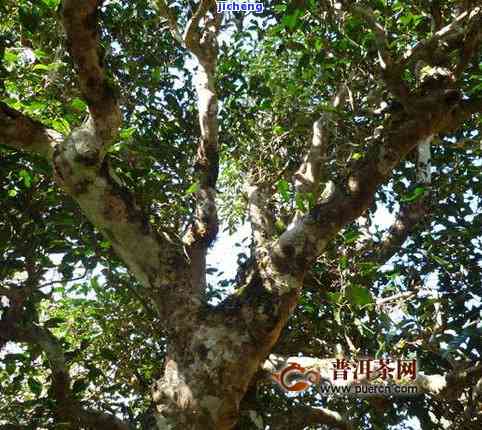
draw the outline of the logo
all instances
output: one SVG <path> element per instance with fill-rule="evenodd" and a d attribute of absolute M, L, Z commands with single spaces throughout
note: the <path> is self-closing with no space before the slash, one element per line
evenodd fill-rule
<path fill-rule="evenodd" d="M 415 395 L 419 394 L 417 383 L 417 360 L 383 358 L 377 359 L 366 358 L 355 360 L 342 358 L 322 360 L 329 365 L 322 368 L 315 365 L 304 367 L 294 361 L 290 361 L 279 371 L 271 375 L 274 381 L 287 392 L 300 393 L 312 387 L 316 388 L 321 396 L 338 395 L 353 396 L 388 395 Z"/>
<path fill-rule="evenodd" d="M 273 379 L 284 389 L 291 392 L 301 392 L 306 390 L 313 384 L 318 384 L 320 381 L 320 373 L 314 370 L 307 370 L 297 363 L 289 363 L 282 371 L 272 375 Z"/>

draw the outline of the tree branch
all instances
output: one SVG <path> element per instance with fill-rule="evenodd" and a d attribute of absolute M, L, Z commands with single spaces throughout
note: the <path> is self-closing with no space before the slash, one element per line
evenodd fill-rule
<path fill-rule="evenodd" d="M 355 162 L 350 166 L 349 173 L 334 189 L 327 200 L 318 205 L 307 215 L 299 221 L 292 223 L 274 245 L 272 251 L 272 257 L 278 270 L 289 273 L 306 269 L 305 265 L 298 264 L 303 261 L 313 261 L 322 251 L 328 242 L 341 228 L 361 215 L 370 205 L 378 187 L 387 180 L 392 170 L 402 158 L 424 140 L 446 129 L 456 127 L 457 109 L 451 100 L 446 100 L 442 95 L 430 102 L 431 110 L 413 115 L 403 114 L 399 121 L 393 121 L 376 145 L 372 146 L 364 158 Z"/>
<path fill-rule="evenodd" d="M 129 430 L 129 425 L 114 416 L 98 411 L 83 408 L 78 401 L 74 397 L 71 388 L 71 380 L 69 371 L 61 345 L 57 338 L 54 337 L 49 330 L 34 324 L 12 324 L 7 321 L 3 320 L 0 323 L 0 342 L 6 340 L 30 344 L 39 346 L 45 353 L 49 362 L 52 376 L 52 391 L 57 403 L 56 411 L 58 420 L 62 422 L 68 422 L 75 425 L 90 426 L 110 430 Z"/>
<path fill-rule="evenodd" d="M 283 411 L 272 416 L 269 422 L 271 428 L 291 430 L 301 430 L 305 429 L 309 426 L 316 426 L 323 425 L 328 427 L 328 428 L 340 430 L 351 430 L 354 428 L 342 415 L 335 411 L 321 407 L 317 408 L 300 405 L 291 405 L 287 411 Z"/>
<path fill-rule="evenodd" d="M 313 125 L 313 134 L 311 146 L 297 172 L 293 175 L 295 187 L 297 193 L 310 194 L 313 201 L 318 201 L 321 191 L 321 181 L 323 174 L 323 164 L 325 160 L 328 141 L 328 131 L 334 121 L 332 112 L 325 112 Z M 348 84 L 344 81 L 338 89 L 331 102 L 330 108 L 337 109 L 343 106 L 348 95 L 349 91 Z M 352 75 L 349 80 L 353 79 L 353 73 Z"/>
<path fill-rule="evenodd" d="M 167 5 L 165 0 L 157 0 L 156 3 L 159 14 L 166 19 L 168 25 L 172 36 L 181 46 L 184 46 L 184 41 L 182 36 L 179 30 L 177 22 L 177 17 L 174 11 Z"/>
<path fill-rule="evenodd" d="M 264 183 L 256 183 L 257 179 L 251 174 L 247 188 L 248 202 L 249 204 L 248 211 L 256 249 L 262 249 L 266 250 L 268 244 L 273 237 L 274 233 L 274 222 L 272 212 L 268 210 L 269 205 L 268 204 L 271 194 L 268 189 L 269 185 Z"/>
<path fill-rule="evenodd" d="M 409 90 L 404 81 L 402 75 L 403 68 L 394 60 L 390 52 L 387 33 L 385 29 L 377 20 L 371 9 L 349 4 L 349 9 L 354 13 L 363 18 L 374 33 L 375 37 L 375 43 L 377 48 L 380 65 L 382 72 L 382 77 L 391 93 L 406 107 L 409 103 Z"/>
<path fill-rule="evenodd" d="M 198 58 L 204 55 L 201 44 L 201 33 L 198 28 L 200 21 L 207 13 L 209 9 L 213 4 L 213 0 L 201 0 L 197 9 L 187 24 L 185 32 L 183 37 L 186 47 Z"/>
<path fill-rule="evenodd" d="M 388 36 L 387 36 L 385 28 L 379 23 L 374 15 L 373 10 L 355 5 L 351 7 L 353 12 L 363 18 L 369 26 L 374 32 L 375 40 L 379 54 L 379 57 L 382 69 L 386 69 L 392 67 L 393 63 L 393 59 L 391 54 L 389 51 Z"/>
<path fill-rule="evenodd" d="M 479 6 L 472 11 L 464 11 L 459 15 L 449 24 L 437 31 L 431 38 L 419 42 L 412 48 L 408 49 L 403 56 L 400 66 L 404 68 L 421 60 L 429 60 L 439 45 L 454 37 L 462 37 L 464 32 L 461 24 L 468 18 L 467 28 L 469 29 L 465 42 L 456 45 L 462 46 L 461 55 L 461 61 L 457 67 L 456 75 L 459 75 L 467 65 L 467 61 L 474 53 L 480 41 L 481 33 L 480 22 L 481 16 Z"/>
<path fill-rule="evenodd" d="M 175 13 L 169 8 L 164 0 L 157 0 L 157 8 L 160 15 L 166 19 L 174 39 L 183 47 L 190 51 L 199 62 L 199 66 L 196 76 L 196 89 L 198 97 L 198 111 L 201 135 L 195 162 L 195 178 L 197 191 L 193 194 L 196 202 L 195 218 L 183 240 L 191 260 L 191 275 L 192 283 L 198 285 L 200 290 L 204 289 L 206 285 L 205 273 L 207 248 L 216 238 L 219 227 L 216 203 L 216 188 L 219 166 L 218 143 L 218 103 L 214 77 L 216 68 L 218 49 L 216 38 L 220 27 L 221 17 L 217 12 L 214 0 L 201 0 L 198 6 L 186 27 L 181 37 Z M 199 29 L 200 21 L 205 18 L 203 27 Z M 209 10 L 212 16 L 208 17 Z"/>
<path fill-rule="evenodd" d="M 379 299 L 376 300 L 376 306 L 378 307 L 382 307 L 388 304 L 390 304 L 404 300 L 402 301 L 405 303 L 410 299 L 417 296 L 417 291 L 406 291 L 408 292 L 403 292 L 392 296 Z"/>
<path fill-rule="evenodd" d="M 460 60 L 455 73 L 456 76 L 460 76 L 479 51 L 482 43 L 482 7 L 476 7 L 469 13 L 469 21 L 460 54 Z"/>
<path fill-rule="evenodd" d="M 457 399 L 463 390 L 468 386 L 474 385 L 482 376 L 482 365 L 480 362 L 466 369 L 453 371 L 445 375 L 426 375 L 420 371 L 418 375 L 416 383 L 419 388 L 420 389 L 427 394 L 443 399 Z"/>
<path fill-rule="evenodd" d="M 143 285 L 163 317 L 173 316 L 173 309 L 179 309 L 178 303 L 197 305 L 197 297 L 192 297 L 190 283 L 186 278 L 187 264 L 181 244 L 178 244 L 166 234 L 160 235 L 153 232 L 146 215 L 136 204 L 130 192 L 118 184 L 112 175 L 106 159 L 99 165 L 99 154 L 97 149 L 98 135 L 92 120 L 73 131 L 69 137 L 62 141 L 60 135 L 1 103 L 0 105 L 0 143 L 19 149 L 46 156 L 53 165 L 54 178 L 64 191 L 76 200 L 84 213 L 112 244 L 113 248 Z M 178 312 L 184 319 L 189 312 Z M 172 288 L 178 282 L 183 286 L 178 288 Z"/>
<path fill-rule="evenodd" d="M 460 109 L 458 113 L 464 116 L 457 118 L 457 121 L 461 121 L 467 119 L 474 114 L 482 113 L 482 98 L 475 99 L 474 97 L 474 99 L 464 100 L 461 104 Z"/>
<path fill-rule="evenodd" d="M 121 114 L 112 85 L 105 73 L 102 56 L 100 52 L 98 21 L 98 10 L 103 0 L 85 0 L 80 2 L 76 0 L 64 0 L 62 8 L 63 23 L 67 34 L 67 45 L 77 71 L 81 91 L 87 103 L 95 124 L 96 132 L 103 145 L 108 145 L 116 134 L 121 123 Z"/>
<path fill-rule="evenodd" d="M 196 298 L 190 298 L 191 289 L 185 277 L 187 268 L 182 246 L 165 233 L 160 235 L 153 231 L 146 215 L 137 205 L 131 193 L 117 182 L 105 160 L 99 168 L 95 165 L 97 158 L 96 154 L 91 154 L 90 149 L 95 146 L 92 142 L 98 140 L 94 125 L 90 122 L 72 133 L 63 145 L 57 147 L 54 156 L 53 163 L 56 181 L 64 190 L 76 200 L 83 212 L 111 243 L 114 250 L 123 260 L 135 276 L 146 287 L 146 292 L 155 302 L 158 309 L 164 317 L 174 314 L 172 307 L 177 300 L 173 296 L 184 295 L 183 302 L 193 304 Z M 181 282 L 182 288 L 172 288 L 177 282 Z"/>
<path fill-rule="evenodd" d="M 45 128 L 40 122 L 35 121 L 24 115 L 20 112 L 11 108 L 3 102 L 0 102 L 0 144 L 48 158 L 52 157 L 56 145 L 62 142 L 63 139 L 60 133 L 50 129 Z"/>
<path fill-rule="evenodd" d="M 326 114 L 313 123 L 313 135 L 311 147 L 307 153 L 303 162 L 298 170 L 294 175 L 296 191 L 300 193 L 309 193 L 313 194 L 314 199 L 317 200 L 320 193 L 322 170 L 322 166 L 326 152 L 327 142 L 328 122 L 331 116 Z"/>
<path fill-rule="evenodd" d="M 195 179 L 198 190 L 193 194 L 196 201 L 195 218 L 184 238 L 191 259 L 192 277 L 192 282 L 198 285 L 201 291 L 206 287 L 206 257 L 207 249 L 217 236 L 219 226 L 216 203 L 216 186 L 219 169 L 218 138 L 218 102 L 215 84 L 215 75 L 218 51 L 217 36 L 220 24 L 220 15 L 216 12 L 215 3 L 211 0 L 201 0 L 197 9 L 188 23 L 183 38 L 184 46 L 195 56 L 199 63 L 199 67 L 196 76 L 196 88 L 198 99 L 198 111 L 201 135 L 195 162 Z M 199 29 L 201 18 L 205 18 L 203 28 Z M 212 17 L 206 16 L 210 10 Z"/>
<path fill-rule="evenodd" d="M 218 140 L 218 102 L 215 84 L 215 73 L 217 62 L 218 48 L 216 39 L 219 28 L 217 16 L 206 20 L 201 40 L 197 28 L 200 18 L 205 15 L 212 2 L 203 0 L 188 26 L 185 38 L 186 44 L 198 60 L 200 65 L 197 75 L 197 85 L 198 105 L 201 139 L 197 154 L 195 166 L 200 189 L 196 196 L 197 204 L 196 225 L 193 231 L 196 241 L 201 240 L 208 245 L 215 239 L 218 229 L 218 219 L 215 199 L 216 195 L 215 187 L 217 182 L 219 167 Z"/>
<path fill-rule="evenodd" d="M 381 242 L 376 242 L 371 240 L 363 245 L 359 252 L 363 255 L 364 261 L 371 261 L 382 265 L 395 255 L 416 227 L 424 218 L 429 210 L 428 195 L 431 179 L 431 166 L 430 149 L 433 136 L 429 136 L 418 144 L 417 149 L 418 154 L 417 163 L 417 185 L 425 187 L 424 195 L 418 197 L 417 201 L 410 203 L 402 203 L 399 214 Z"/>

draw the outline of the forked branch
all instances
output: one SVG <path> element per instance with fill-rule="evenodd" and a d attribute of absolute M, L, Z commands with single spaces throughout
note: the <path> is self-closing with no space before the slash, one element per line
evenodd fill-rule
<path fill-rule="evenodd" d="M 116 134 L 121 123 L 121 115 L 112 83 L 107 76 L 103 66 L 103 58 L 101 52 L 100 39 L 97 18 L 101 0 L 86 0 L 82 1 L 72 0 L 64 0 L 63 5 L 62 17 L 67 36 L 67 45 L 78 75 L 81 92 L 87 103 L 96 128 L 96 132 L 103 144 L 109 144 Z"/>

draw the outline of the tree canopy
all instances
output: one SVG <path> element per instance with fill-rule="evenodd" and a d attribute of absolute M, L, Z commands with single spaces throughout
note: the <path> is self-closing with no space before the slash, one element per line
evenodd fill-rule
<path fill-rule="evenodd" d="M 262 13 L 219 13 L 213 0 L 2 0 L 0 10 L 0 430 L 41 429 L 396 429 L 407 428 L 440 429 L 477 429 L 482 427 L 482 282 L 482 136 L 482 9 L 479 1 L 461 0 L 264 0 Z M 322 397 L 315 386 L 296 395 L 284 393 L 270 375 L 298 355 L 319 370 L 323 357 L 418 357 L 419 396 Z M 250 236 L 224 253 L 237 253 L 237 274 L 232 279 L 210 263 L 209 252 L 220 238 L 249 225 Z"/>

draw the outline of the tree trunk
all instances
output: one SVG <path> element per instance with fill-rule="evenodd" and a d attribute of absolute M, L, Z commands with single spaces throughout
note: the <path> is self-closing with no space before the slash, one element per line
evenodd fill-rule
<path fill-rule="evenodd" d="M 162 378 L 155 383 L 152 392 L 157 411 L 157 424 L 159 429 L 226 430 L 234 428 L 239 418 L 239 405 L 247 391 L 252 379 L 270 352 L 295 305 L 298 297 L 299 287 L 282 294 L 266 287 L 271 280 L 262 278 L 256 270 L 244 286 L 238 289 L 239 293 L 216 308 L 206 307 L 190 319 L 190 330 L 186 327 L 171 337 Z M 301 288 L 301 278 L 297 285 Z"/>

